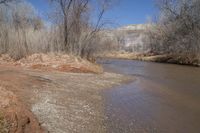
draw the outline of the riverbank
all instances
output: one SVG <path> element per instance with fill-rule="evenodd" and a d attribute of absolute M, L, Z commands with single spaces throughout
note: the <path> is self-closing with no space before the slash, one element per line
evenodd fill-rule
<path fill-rule="evenodd" d="M 92 63 L 82 58 L 71 55 L 59 53 L 45 53 L 47 54 L 40 53 L 36 53 L 38 54 L 34 54 L 30 55 L 18 60 L 16 60 L 9 56 L 10 55 L 4 54 L 0 55 L 0 64 L 6 66 L 13 66 L 25 68 L 40 70 L 45 71 L 57 71 L 66 72 L 85 73 L 93 73 L 98 74 L 103 73 L 103 70 L 101 66 L 95 63 Z"/>
<path fill-rule="evenodd" d="M 106 126 L 104 120 L 106 119 L 104 113 L 105 108 L 104 103 L 104 99 L 102 95 L 101 96 L 101 91 L 107 88 L 118 85 L 125 81 L 129 80 L 129 78 L 125 76 L 117 74 L 111 73 L 94 74 L 90 73 L 70 73 L 54 71 L 47 71 L 28 69 L 24 67 L 14 67 L 0 66 L 0 81 L 5 89 L 0 90 L 0 95 L 3 95 L 5 93 L 4 97 L 0 96 L 0 105 L 3 105 L 6 99 L 10 100 L 15 102 L 12 107 L 13 114 L 20 114 L 15 117 L 11 117 L 15 121 L 16 119 L 25 123 L 26 123 L 24 127 L 30 127 L 26 125 L 30 125 L 30 121 L 35 121 L 35 125 L 44 128 L 46 131 L 59 133 L 64 132 L 69 132 L 74 133 L 81 132 L 94 133 L 92 132 L 102 133 L 106 132 Z M 7 126 L 7 121 L 1 125 L 6 131 L 8 130 L 10 131 L 14 129 Z M 20 115 L 24 116 L 24 110 L 29 111 L 29 117 L 20 117 Z M 8 119 L 8 125 L 12 125 L 12 123 L 20 127 L 19 123 L 9 122 L 10 119 Z M 26 133 L 31 133 L 30 130 L 22 130 Z M 5 109 L 10 106 L 2 106 L 1 109 Z M 3 113 L 4 117 L 7 114 Z M 2 112 L 8 112 L 6 111 L 2 110 Z M 7 95 L 7 93 L 12 95 Z M 36 131 L 32 129 L 33 132 Z M 13 100 L 13 98 L 17 98 Z"/>
<path fill-rule="evenodd" d="M 112 53 L 107 53 L 100 57 L 112 58 L 125 59 L 135 60 L 146 61 L 154 62 L 165 63 L 175 64 L 184 65 L 198 66 L 199 68 L 200 64 L 200 58 L 199 58 L 195 56 L 186 56 L 182 54 L 178 55 L 179 54 L 165 54 L 159 55 L 151 53 L 143 54 L 132 53 L 124 52 L 110 52 Z"/>
<path fill-rule="evenodd" d="M 106 132 L 106 128 L 104 124 L 104 100 L 100 93 L 103 89 L 112 87 L 128 80 L 128 77 L 112 73 L 105 73 L 100 65 L 88 61 L 71 55 L 50 53 L 46 54 L 34 54 L 23 58 L 19 60 L 15 60 L 8 55 L 1 55 L 0 58 L 0 127 L 0 133 L 6 133 L 8 132 L 13 133 L 17 132 L 32 133 L 41 133 L 49 131 L 52 132 L 89 132 L 87 133 L 97 132 L 101 133 Z"/>
<path fill-rule="evenodd" d="M 17 96 L 6 87 L 7 85 L 2 82 L 0 84 L 0 133 L 23 133 L 21 132 L 28 133 L 45 133 L 45 131 L 41 126 L 37 119 L 32 113 L 25 105 L 23 102 L 21 102 Z"/>

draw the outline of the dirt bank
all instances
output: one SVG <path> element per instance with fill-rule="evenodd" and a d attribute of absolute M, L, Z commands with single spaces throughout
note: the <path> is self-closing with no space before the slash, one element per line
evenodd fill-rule
<path fill-rule="evenodd" d="M 125 59 L 137 60 L 146 61 L 156 62 L 165 63 L 178 64 L 183 65 L 200 66 L 200 59 L 198 57 L 194 56 L 186 56 L 183 54 L 164 54 L 160 55 L 152 53 L 140 54 L 136 53 L 120 52 L 112 52 L 110 53 L 104 54 L 102 57 L 112 58 Z"/>
<path fill-rule="evenodd" d="M 14 108 L 16 110 L 15 114 L 23 115 L 23 116 L 16 117 L 21 120 L 25 123 L 35 122 L 36 121 L 35 117 L 28 110 L 32 111 L 34 115 L 38 118 L 40 125 L 48 131 L 55 133 L 64 133 L 68 132 L 73 133 L 80 133 L 84 132 L 91 133 L 95 132 L 98 133 L 102 133 L 106 132 L 105 117 L 104 112 L 105 108 L 104 104 L 104 100 L 101 94 L 101 91 L 112 86 L 117 85 L 126 80 L 128 80 L 128 78 L 121 75 L 109 73 L 98 74 L 91 74 L 71 73 L 39 71 L 33 70 L 29 70 L 25 68 L 17 67 L 10 67 L 0 66 L 0 81 L 6 84 L 6 90 L 14 94 L 20 100 L 12 100 L 15 101 L 23 101 L 24 106 L 18 103 L 12 106 L 11 113 Z M 26 107 L 28 108 L 25 113 L 22 109 Z M 34 124 L 39 130 L 39 125 Z M 27 116 L 28 113 L 28 117 L 23 118 L 24 115 Z M 9 97 L 5 96 L 6 98 L 10 99 Z M 0 101 L 4 100 L 2 98 Z M 36 131 L 30 129 L 32 131 Z"/>
<path fill-rule="evenodd" d="M 4 88 L 6 85 L 1 82 L 0 85 L 0 133 L 40 133 L 44 133 L 44 131 L 41 127 L 38 121 L 34 115 L 32 113 L 22 102 L 18 100 L 17 96 L 12 92 L 7 89 L 9 88 Z"/>

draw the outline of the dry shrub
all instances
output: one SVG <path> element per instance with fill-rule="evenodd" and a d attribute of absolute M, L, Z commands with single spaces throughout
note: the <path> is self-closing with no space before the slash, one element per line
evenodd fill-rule
<path fill-rule="evenodd" d="M 159 19 L 156 23 L 153 28 L 150 29 L 149 35 L 151 39 L 151 48 L 153 52 L 160 54 L 172 54 L 178 56 L 180 56 L 186 60 L 194 58 L 194 59 L 199 58 L 200 48 L 200 37 L 199 39 L 200 33 L 200 13 L 199 15 L 200 9 L 200 1 L 196 0 L 162 0 L 158 1 L 158 6 L 160 10 L 160 15 Z"/>
<path fill-rule="evenodd" d="M 101 38 L 99 32 L 103 26 L 101 21 L 104 13 L 107 7 L 106 0 L 103 2 L 101 1 L 102 5 L 99 9 L 99 13 L 98 20 L 96 24 L 91 23 L 90 13 L 91 2 L 88 0 L 74 0 L 70 2 L 70 0 L 52 0 L 52 5 L 56 7 L 55 13 L 50 14 L 51 17 L 54 18 L 50 26 L 45 26 L 45 22 L 41 19 L 35 9 L 27 2 L 23 1 L 9 0 L 5 0 L 8 4 L 0 4 L 0 54 L 9 54 L 13 59 L 17 60 L 35 53 L 45 53 L 50 52 L 61 53 L 65 53 L 81 57 L 89 60 L 93 60 L 96 53 L 99 52 L 100 45 L 99 41 Z M 62 4 L 60 4 L 64 1 L 66 1 Z"/>

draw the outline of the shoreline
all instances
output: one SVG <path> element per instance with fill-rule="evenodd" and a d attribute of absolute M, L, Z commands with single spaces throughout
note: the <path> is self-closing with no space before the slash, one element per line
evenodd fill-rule
<path fill-rule="evenodd" d="M 166 54 L 154 55 L 142 54 L 126 53 L 112 53 L 110 54 L 106 54 L 99 57 L 102 58 L 108 58 L 121 59 L 134 60 L 150 62 L 164 63 L 169 64 L 183 65 L 196 67 L 200 67 L 200 59 L 189 57 L 188 57 L 181 55 Z"/>
<path fill-rule="evenodd" d="M 14 67 L 10 68 L 1 66 L 0 82 L 6 85 L 6 90 L 12 92 L 18 98 L 20 102 L 22 101 L 24 107 L 31 111 L 31 114 L 35 116 L 36 119 L 38 119 L 38 125 L 50 132 L 55 132 L 64 131 L 75 132 L 79 131 L 92 132 L 96 131 L 100 133 L 106 132 L 106 128 L 104 124 L 104 113 L 103 98 L 101 94 L 102 90 L 108 89 L 121 84 L 126 81 L 131 79 L 124 75 L 117 74 L 104 72 L 103 74 L 79 73 L 48 72 L 35 70 L 19 69 Z M 0 103 L 4 101 L 1 99 Z M 19 111 L 20 113 L 20 107 L 18 107 Z M 6 96 L 7 99 L 11 98 Z M 79 124 L 79 126 L 75 125 Z"/>

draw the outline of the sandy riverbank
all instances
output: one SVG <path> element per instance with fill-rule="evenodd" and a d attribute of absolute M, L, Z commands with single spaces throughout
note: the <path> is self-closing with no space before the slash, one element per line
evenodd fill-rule
<path fill-rule="evenodd" d="M 112 86 L 116 86 L 130 78 L 117 74 L 110 73 L 96 74 L 70 73 L 60 72 L 50 71 L 52 72 L 33 70 L 19 67 L 10 67 L 0 66 L 0 81 L 4 84 L 0 85 L 5 88 L 0 93 L 5 92 L 11 93 L 16 100 L 10 99 L 10 96 L 5 95 L 4 97 L 15 102 L 18 101 L 17 106 L 11 106 L 13 109 L 13 114 L 25 114 L 29 119 L 21 119 L 26 121 L 25 123 L 35 122 L 36 123 L 30 126 L 34 126 L 37 125 L 38 129 L 43 128 L 47 131 L 59 133 L 66 132 L 86 132 L 88 133 L 97 132 L 101 133 L 106 132 L 106 128 L 104 124 L 105 117 L 104 112 L 104 100 L 101 94 L 101 91 L 106 88 L 110 88 Z M 23 131 L 27 133 L 33 130 L 25 130 L 23 125 L 17 125 L 18 129 L 24 129 Z M 22 105 L 24 109 L 28 113 L 20 112 L 21 108 L 18 104 Z M 14 123 L 13 121 L 9 121 L 9 125 Z M 8 128 L 8 130 L 13 130 L 17 128 Z M 0 102 L 1 103 L 6 100 L 1 99 Z M 11 108 L 8 106 L 3 109 Z M 17 116 L 18 120 L 22 118 Z"/>

